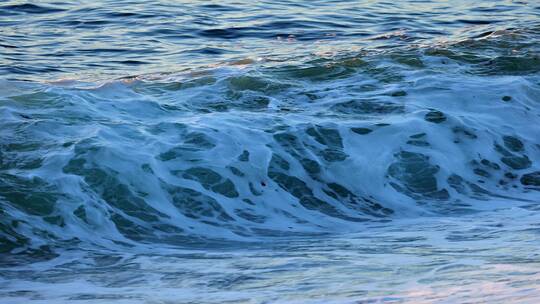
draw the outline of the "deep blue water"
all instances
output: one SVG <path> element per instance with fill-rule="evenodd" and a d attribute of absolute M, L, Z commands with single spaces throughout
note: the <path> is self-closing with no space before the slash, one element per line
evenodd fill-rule
<path fill-rule="evenodd" d="M 156 1 L 5 1 L 0 4 L 0 303 L 513 303 L 537 303 L 540 299 L 540 3 L 533 1 L 263 1 L 252 2 Z"/>

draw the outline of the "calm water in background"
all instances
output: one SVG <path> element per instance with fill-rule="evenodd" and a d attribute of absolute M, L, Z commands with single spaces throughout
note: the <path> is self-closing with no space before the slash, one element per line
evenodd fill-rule
<path fill-rule="evenodd" d="M 269 2 L 141 1 L 3 1 L 0 12 L 0 303 L 275 303 L 538 303 L 540 294 L 540 3 L 533 1 L 273 1 Z"/>

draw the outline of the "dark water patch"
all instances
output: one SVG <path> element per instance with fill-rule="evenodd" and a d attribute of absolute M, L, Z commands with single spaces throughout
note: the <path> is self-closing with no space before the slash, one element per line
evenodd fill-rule
<path fill-rule="evenodd" d="M 271 166 L 269 169 L 269 177 L 281 187 L 298 199 L 299 203 L 306 209 L 320 212 L 329 216 L 336 217 L 351 221 L 364 221 L 367 219 L 352 217 L 343 213 L 332 205 L 314 196 L 313 190 L 307 186 L 307 184 L 298 178 L 284 173 L 273 171 Z"/>
<path fill-rule="evenodd" d="M 387 115 L 393 113 L 402 113 L 404 110 L 404 105 L 390 102 L 374 100 L 350 100 L 352 101 L 343 102 L 333 105 L 330 109 L 337 112 L 347 114 L 359 114 L 382 115 Z"/>
<path fill-rule="evenodd" d="M 98 29 L 102 27 L 103 26 L 109 25 L 112 23 L 110 21 L 106 20 L 65 20 L 67 21 L 60 22 L 57 24 L 64 26 L 74 27 L 80 29 Z"/>
<path fill-rule="evenodd" d="M 512 136 L 505 136 L 504 135 L 503 140 L 505 147 L 514 152 L 521 152 L 525 149 L 524 148 L 523 142 L 516 137 Z"/>
<path fill-rule="evenodd" d="M 64 70 L 56 67 L 50 67 L 44 66 L 40 67 L 20 66 L 1 66 L 0 64 L 0 68 L 4 69 L 8 74 L 25 75 L 30 75 L 38 73 L 43 73 L 45 74 L 50 73 L 61 72 Z"/>
<path fill-rule="evenodd" d="M 241 155 L 238 156 L 238 160 L 244 162 L 245 162 L 249 161 L 249 157 L 250 155 L 249 151 L 245 150 L 244 150 Z"/>
<path fill-rule="evenodd" d="M 0 47 L 7 48 L 13 48 L 11 49 L 19 48 L 17 46 L 13 45 L 0 43 Z"/>
<path fill-rule="evenodd" d="M 354 73 L 355 69 L 353 68 L 341 65 L 334 65 L 331 64 L 327 65 L 314 65 L 306 67 L 299 67 L 293 66 L 289 67 L 285 67 L 277 69 L 275 73 L 276 73 L 278 77 L 284 77 L 288 79 L 294 79 L 316 81 L 326 81 L 334 79 L 341 79 L 351 75 Z"/>
<path fill-rule="evenodd" d="M 203 218 L 207 218 L 206 220 L 213 219 L 218 222 L 225 221 L 233 221 L 234 219 L 230 216 L 227 213 L 215 199 L 192 189 L 169 185 L 164 185 L 171 197 L 173 205 L 179 209 L 185 216 L 199 220 Z"/>
<path fill-rule="evenodd" d="M 540 72 L 540 56 L 536 55 L 531 55 L 529 56 L 520 57 L 516 56 L 501 56 L 485 61 L 480 64 L 476 66 L 475 70 L 482 74 L 487 75 L 524 75 L 536 73 Z"/>
<path fill-rule="evenodd" d="M 37 14 L 45 14 L 56 13 L 65 11 L 65 9 L 57 8 L 58 7 L 44 6 L 37 5 L 35 4 L 26 3 L 22 4 L 6 5 L 0 6 L 0 14 L 8 15 L 20 13 Z"/>
<path fill-rule="evenodd" d="M 495 23 L 499 22 L 495 20 L 474 20 L 462 19 L 458 19 L 457 21 L 465 24 L 478 25 L 486 25 L 494 23 Z"/>
<path fill-rule="evenodd" d="M 411 139 L 407 141 L 407 144 L 410 145 L 421 147 L 429 147 L 430 145 L 428 141 L 426 140 L 424 136 L 416 139 Z"/>
<path fill-rule="evenodd" d="M 486 159 L 482 159 L 480 163 L 482 164 L 482 165 L 495 170 L 499 170 L 501 169 L 500 165 L 494 162 L 492 162 Z"/>
<path fill-rule="evenodd" d="M 472 140 L 477 139 L 478 137 L 474 132 L 474 130 L 468 128 L 463 126 L 457 126 L 452 128 L 452 132 L 460 137 L 463 137 Z"/>
<path fill-rule="evenodd" d="M 140 65 L 145 65 L 150 63 L 148 62 L 137 60 L 124 60 L 122 61 L 112 61 L 115 63 L 122 65 L 131 65 L 135 66 Z"/>
<path fill-rule="evenodd" d="M 40 178 L 23 178 L 16 176 L 3 173 L 0 176 L 0 197 L 14 207 L 22 210 L 27 213 L 32 215 L 45 216 L 52 214 L 55 208 L 56 203 L 63 196 L 54 185 L 49 184 L 44 180 Z"/>
<path fill-rule="evenodd" d="M 199 31 L 198 34 L 199 36 L 208 38 L 229 39 L 238 39 L 246 36 L 249 35 L 250 28 L 229 28 L 221 29 L 217 28 L 215 29 L 208 29 Z"/>
<path fill-rule="evenodd" d="M 289 85 L 282 83 L 277 82 L 270 79 L 260 77 L 248 76 L 241 76 L 237 77 L 232 77 L 228 79 L 229 86 L 232 90 L 237 91 L 243 91 L 248 90 L 260 92 L 269 94 L 281 90 L 286 89 Z"/>
<path fill-rule="evenodd" d="M 502 155 L 501 161 L 506 165 L 513 169 L 518 170 L 525 169 L 530 167 L 532 163 L 528 156 L 523 154 L 516 154 L 511 152 L 499 145 L 496 142 L 494 147 L 497 152 Z M 517 146 L 509 145 L 513 148 L 518 148 L 521 146 Z M 511 141 L 512 144 L 516 144 L 517 142 Z"/>
<path fill-rule="evenodd" d="M 391 93 L 390 92 L 390 96 L 395 97 L 400 97 L 407 96 L 407 92 L 402 90 L 398 90 L 400 91 L 395 91 Z"/>
<path fill-rule="evenodd" d="M 448 185 L 456 191 L 461 194 L 471 196 L 477 199 L 486 199 L 485 196 L 490 194 L 490 193 L 476 184 L 472 182 L 466 180 L 459 175 L 455 174 L 451 174 L 447 179 Z"/>
<path fill-rule="evenodd" d="M 338 130 L 324 127 L 322 126 L 316 126 L 307 128 L 306 133 L 314 138 L 318 143 L 331 147 L 339 148 L 343 148 L 342 138 Z"/>
<path fill-rule="evenodd" d="M 534 172 L 528 173 L 523 175 L 520 180 L 523 185 L 529 186 L 533 186 L 540 187 L 540 171 L 536 171 Z"/>
<path fill-rule="evenodd" d="M 249 221 L 256 223 L 264 223 L 266 219 L 266 217 L 265 216 L 259 215 L 255 212 L 250 210 L 251 209 L 235 209 L 235 214 L 240 217 Z"/>
<path fill-rule="evenodd" d="M 177 159 L 188 159 L 195 160 L 199 158 L 198 152 L 200 152 L 212 149 L 216 146 L 213 141 L 210 137 L 203 133 L 197 132 L 186 132 L 186 128 L 181 128 L 180 134 L 182 135 L 183 143 L 180 145 L 171 148 L 164 152 L 159 154 L 157 158 L 162 161 L 169 161 Z"/>
<path fill-rule="evenodd" d="M 368 128 L 358 127 L 356 128 L 351 128 L 351 131 L 357 134 L 364 135 L 369 134 L 369 133 L 373 132 L 373 130 Z"/>
<path fill-rule="evenodd" d="M 488 32 L 484 32 L 472 37 L 474 39 L 482 38 L 487 37 L 495 32 L 493 31 L 486 31 Z"/>
<path fill-rule="evenodd" d="M 228 50 L 216 48 L 212 48 L 206 47 L 205 48 L 199 49 L 195 49 L 190 51 L 190 52 L 203 54 L 206 55 L 218 55 L 223 54 L 228 52 Z"/>
<path fill-rule="evenodd" d="M 204 9 L 209 9 L 213 11 L 221 11 L 225 12 L 230 11 L 238 11 L 239 9 L 233 6 L 226 5 L 212 4 L 207 4 L 199 6 Z"/>
<path fill-rule="evenodd" d="M 134 86 L 133 89 L 137 93 L 154 95 L 159 96 L 167 93 L 191 89 L 203 86 L 209 86 L 215 84 L 217 80 L 213 77 L 198 77 L 193 79 L 188 79 L 184 81 L 171 81 L 165 82 L 161 81 L 140 83 Z"/>
<path fill-rule="evenodd" d="M 425 114 L 424 118 L 426 121 L 438 124 L 443 122 L 447 119 L 444 113 L 441 112 L 436 110 L 431 110 L 431 111 L 426 114 Z"/>
<path fill-rule="evenodd" d="M 449 192 L 445 189 L 440 189 L 438 185 L 436 175 L 440 170 L 439 166 L 435 165 L 430 162 L 430 157 L 419 153 L 405 151 L 401 151 L 395 155 L 397 161 L 388 167 L 388 175 L 396 180 L 390 184 L 397 190 L 415 198 L 419 198 L 440 199 L 445 200 L 449 198 Z"/>
<path fill-rule="evenodd" d="M 106 19 L 122 18 L 137 18 L 142 19 L 155 18 L 160 16 L 158 15 L 151 14 L 140 12 L 106 12 L 108 13 L 103 13 L 103 15 L 108 17 L 110 17 Z"/>
<path fill-rule="evenodd" d="M 218 193 L 230 198 L 235 198 L 239 196 L 239 195 L 234 184 L 230 179 L 222 177 L 220 174 L 210 169 L 199 167 L 194 167 L 187 170 L 180 174 L 181 173 L 174 173 L 180 175 L 184 178 L 194 180 L 200 183 L 204 188 L 209 189 L 216 193 Z"/>

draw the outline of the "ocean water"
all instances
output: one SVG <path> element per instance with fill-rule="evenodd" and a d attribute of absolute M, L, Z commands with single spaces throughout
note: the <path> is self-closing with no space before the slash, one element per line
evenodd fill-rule
<path fill-rule="evenodd" d="M 536 1 L 466 1 L 418 0 L 396 1 L 110 1 L 7 1 L 0 2 L 0 303 L 540 303 L 540 3 Z"/>

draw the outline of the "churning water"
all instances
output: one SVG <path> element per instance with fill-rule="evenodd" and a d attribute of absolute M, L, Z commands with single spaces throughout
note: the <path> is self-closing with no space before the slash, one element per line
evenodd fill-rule
<path fill-rule="evenodd" d="M 166 1 L 11 1 L 0 3 L 0 303 L 12 303 L 539 303 L 540 297 L 540 3 L 536 1 L 418 1 Z"/>

